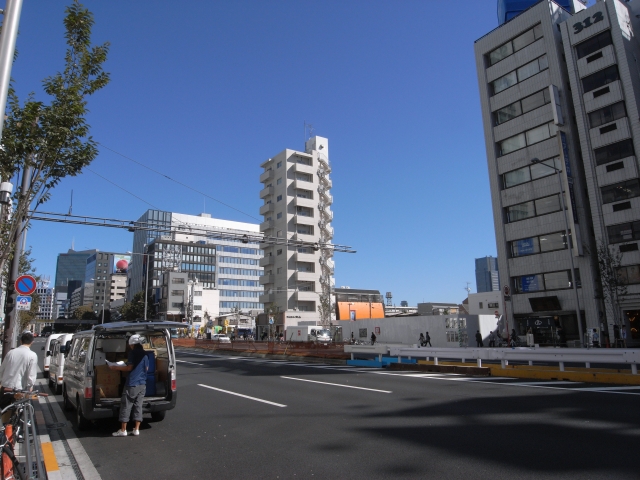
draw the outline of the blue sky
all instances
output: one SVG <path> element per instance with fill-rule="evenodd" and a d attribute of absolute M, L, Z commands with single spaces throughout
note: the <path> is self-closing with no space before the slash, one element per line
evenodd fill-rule
<path fill-rule="evenodd" d="M 112 43 L 106 67 L 112 82 L 89 101 L 93 138 L 110 148 L 162 172 L 250 215 L 236 212 L 198 194 L 158 176 L 104 148 L 89 168 L 149 202 L 144 203 L 90 172 L 62 181 L 42 210 L 67 213 L 73 189 L 73 214 L 135 220 L 151 205 L 164 210 L 193 214 L 206 213 L 229 220 L 259 222 L 260 163 L 286 148 L 303 150 L 303 121 L 313 124 L 317 135 L 329 137 L 333 179 L 335 242 L 355 247 L 357 254 L 336 254 L 336 285 L 393 291 L 394 303 L 432 301 L 458 302 L 465 298 L 466 281 L 475 292 L 474 258 L 496 253 L 496 249 L 473 49 L 473 41 L 497 26 L 495 0 L 309 1 L 101 1 L 93 0 L 83 3 L 95 14 L 94 41 Z M 18 41 L 19 56 L 12 73 L 20 96 L 32 91 L 42 98 L 41 79 L 62 68 L 65 47 L 62 22 L 66 1 L 25 1 Z M 28 236 L 38 273 L 55 277 L 56 255 L 75 245 L 76 249 L 95 248 L 105 251 L 126 251 L 132 248 L 132 233 L 104 228 L 34 222 Z"/>

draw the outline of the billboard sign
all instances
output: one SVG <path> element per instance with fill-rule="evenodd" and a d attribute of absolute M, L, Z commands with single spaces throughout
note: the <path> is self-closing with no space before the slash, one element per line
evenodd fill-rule
<path fill-rule="evenodd" d="M 131 255 L 114 254 L 113 258 L 112 273 L 117 274 L 126 274 L 128 270 L 129 266 L 131 262 Z"/>

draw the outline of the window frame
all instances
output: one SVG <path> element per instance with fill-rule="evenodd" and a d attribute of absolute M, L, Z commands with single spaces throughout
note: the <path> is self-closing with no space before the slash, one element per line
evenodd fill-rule
<path fill-rule="evenodd" d="M 548 62 L 547 55 L 545 52 L 544 54 L 536 58 L 525 64 L 520 66 L 513 70 L 490 82 L 491 88 L 494 96 L 548 69 Z M 515 73 L 515 82 L 497 91 L 496 84 L 499 80 L 505 79 Z M 533 64 L 534 63 L 538 63 L 538 70 L 534 73 L 523 78 L 520 78 L 520 71 Z"/>
<path fill-rule="evenodd" d="M 505 211 L 507 218 L 507 223 L 511 224 L 512 223 L 550 214 L 555 213 L 562 211 L 562 203 L 559 196 L 560 194 L 556 193 L 556 194 L 549 195 L 544 197 L 541 197 L 524 202 L 505 207 Z M 529 203 L 533 204 L 534 214 L 529 216 L 512 221 L 510 218 L 510 209 L 522 205 L 528 204 Z M 555 196 L 558 200 L 558 210 L 549 211 L 541 214 L 537 213 L 539 208 L 536 204 L 536 202 L 550 198 Z"/>

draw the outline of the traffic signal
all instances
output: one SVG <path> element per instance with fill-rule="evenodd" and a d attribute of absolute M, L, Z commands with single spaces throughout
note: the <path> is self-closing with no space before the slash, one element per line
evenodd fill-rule
<path fill-rule="evenodd" d="M 16 297 L 15 287 L 13 284 L 9 284 L 6 288 L 6 294 L 4 311 L 7 316 L 11 314 L 15 309 L 15 305 Z"/>

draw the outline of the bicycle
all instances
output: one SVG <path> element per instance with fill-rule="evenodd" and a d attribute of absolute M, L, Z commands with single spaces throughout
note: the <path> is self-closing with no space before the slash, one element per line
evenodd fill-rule
<path fill-rule="evenodd" d="M 23 480 L 34 478 L 42 479 L 46 478 L 40 451 L 36 444 L 37 438 L 35 427 L 34 409 L 30 402 L 40 396 L 48 397 L 47 393 L 23 391 L 5 392 L 5 395 L 14 395 L 14 401 L 0 411 L 0 445 L 1 451 L 0 476 L 1 480 L 13 480 L 17 478 Z M 20 462 L 16 455 L 15 450 L 16 443 L 24 444 L 26 463 Z M 1 419 L 7 411 L 12 411 L 9 422 L 5 425 Z M 35 447 L 36 476 L 33 475 L 33 456 L 31 450 L 31 446 Z"/>

